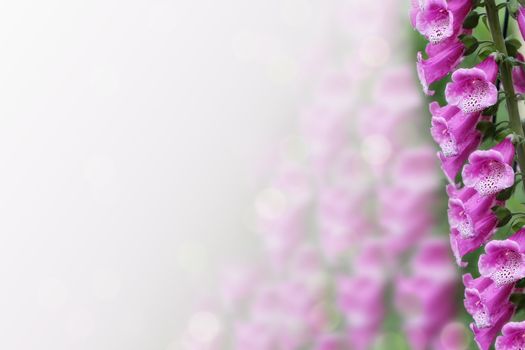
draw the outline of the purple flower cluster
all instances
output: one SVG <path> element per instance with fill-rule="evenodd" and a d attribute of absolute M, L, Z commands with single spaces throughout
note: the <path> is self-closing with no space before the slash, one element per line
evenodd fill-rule
<path fill-rule="evenodd" d="M 423 0 L 412 3 L 410 16 L 413 27 L 429 40 L 426 50 L 427 59 L 423 59 L 420 52 L 417 56 L 417 71 L 425 94 L 434 95 L 428 86 L 452 73 L 444 91 L 447 105 L 441 106 L 436 102 L 430 103 L 431 120 L 431 135 L 440 148 L 438 155 L 442 169 L 450 183 L 447 187 L 448 201 L 448 219 L 450 226 L 450 243 L 458 264 L 465 268 L 464 256 L 485 246 L 478 262 L 480 277 L 475 278 L 470 274 L 464 274 L 465 297 L 464 304 L 473 321 L 470 326 L 480 349 L 489 349 L 502 329 L 504 334 L 495 341 L 496 349 L 521 349 L 525 343 L 525 324 L 509 322 L 514 315 L 515 305 L 510 302 L 510 296 L 516 291 L 515 283 L 525 277 L 525 230 L 521 229 L 505 240 L 492 240 L 497 228 L 509 221 L 511 214 L 505 208 L 503 217 L 497 215 L 497 209 L 505 207 L 505 201 L 509 196 L 500 195 L 505 190 L 511 190 L 515 184 L 515 173 L 514 169 L 515 149 L 511 136 L 496 141 L 494 135 L 486 142 L 480 125 L 487 125 L 493 130 L 497 127 L 492 121 L 492 116 L 485 116 L 483 112 L 498 104 L 498 90 L 496 82 L 499 69 L 496 57 L 501 61 L 502 51 L 491 54 L 473 68 L 458 68 L 465 54 L 465 46 L 461 39 L 472 33 L 471 26 L 463 24 L 468 15 L 479 16 L 470 6 L 475 2 L 459 0 Z M 525 71 L 520 64 L 511 69 L 514 87 L 517 93 L 525 92 Z M 520 28 L 525 29 L 525 12 L 521 8 L 516 14 Z M 523 56 L 516 54 L 514 60 L 523 61 Z M 487 12 L 493 10 L 487 6 Z"/>

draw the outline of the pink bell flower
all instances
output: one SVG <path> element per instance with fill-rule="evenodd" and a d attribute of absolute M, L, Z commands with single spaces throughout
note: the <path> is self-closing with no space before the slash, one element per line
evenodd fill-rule
<path fill-rule="evenodd" d="M 523 38 L 525 38 L 525 8 L 521 6 L 520 7 L 516 15 L 517 15 L 517 17 L 518 27 Z"/>
<path fill-rule="evenodd" d="M 493 327 L 497 320 L 503 306 L 509 305 L 509 298 L 513 289 L 513 285 L 507 285 L 500 287 L 495 284 L 490 278 L 483 277 L 479 277 L 475 279 L 469 274 L 463 275 L 463 282 L 466 288 L 464 304 L 467 311 L 473 318 L 476 326 L 479 329 Z"/>
<path fill-rule="evenodd" d="M 494 82 L 497 71 L 497 66 L 494 57 L 490 56 L 476 67 L 467 69 L 463 68 L 456 70 L 452 75 L 452 82 L 448 83 L 445 90 L 446 99 L 449 104 L 459 107 L 465 113 L 472 113 L 480 111 L 495 104 L 498 99 L 498 92 Z"/>
<path fill-rule="evenodd" d="M 480 196 L 474 189 L 466 187 L 460 189 L 450 184 L 447 188 L 447 193 L 449 197 L 448 219 L 451 227 L 451 235 L 450 237 L 451 245 L 456 261 L 459 266 L 467 266 L 462 261 L 463 256 L 477 249 L 483 244 L 491 238 L 495 231 L 498 220 L 496 216 L 491 210 L 494 205 L 498 204 L 494 196 Z"/>
<path fill-rule="evenodd" d="M 495 346 L 497 350 L 506 350 L 521 349 L 525 348 L 525 320 L 520 322 L 510 322 L 505 325 L 502 329 L 502 335 L 497 338 Z"/>
<path fill-rule="evenodd" d="M 455 0 L 451 1 L 441 0 L 422 0 L 418 1 L 413 1 L 411 5 L 410 17 L 413 25 L 430 43 L 435 44 L 440 43 L 452 37 L 457 36 L 462 29 L 462 24 L 466 16 L 469 12 L 471 8 L 471 2 L 467 0 Z"/>
<path fill-rule="evenodd" d="M 462 174 L 465 186 L 473 188 L 482 196 L 494 195 L 501 191 L 510 187 L 514 184 L 514 171 L 511 165 L 513 161 L 515 151 L 512 142 L 508 138 L 503 141 L 491 149 L 487 150 L 479 150 L 472 153 L 469 157 L 469 164 L 465 165 Z"/>
<path fill-rule="evenodd" d="M 525 93 L 525 69 L 523 66 L 519 65 L 512 68 L 512 75 L 515 91 L 516 92 L 521 94 Z M 523 62 L 525 61 L 525 57 L 520 53 L 518 53 L 516 58 L 520 61 Z"/>
<path fill-rule="evenodd" d="M 495 338 L 501 330 L 504 325 L 509 321 L 514 313 L 515 309 L 512 304 L 507 304 L 502 306 L 500 311 L 496 318 L 492 327 L 484 328 L 479 328 L 473 323 L 470 324 L 470 327 L 474 334 L 474 339 L 478 346 L 480 350 L 488 350 L 494 341 Z"/>
<path fill-rule="evenodd" d="M 480 256 L 478 264 L 479 270 L 481 275 L 492 279 L 496 285 L 501 286 L 514 283 L 520 279 L 525 277 L 525 229 L 521 229 L 509 238 L 505 240 L 494 240 L 488 243 L 485 248 L 485 253 Z"/>
<path fill-rule="evenodd" d="M 424 93 L 430 96 L 434 94 L 434 91 L 430 90 L 429 86 L 433 83 L 443 78 L 458 66 L 462 59 L 465 48 L 462 42 L 456 39 L 455 39 L 443 44 L 433 45 L 427 45 L 426 51 L 428 58 L 424 60 L 422 53 L 418 51 L 416 65 L 418 77 L 423 88 Z"/>

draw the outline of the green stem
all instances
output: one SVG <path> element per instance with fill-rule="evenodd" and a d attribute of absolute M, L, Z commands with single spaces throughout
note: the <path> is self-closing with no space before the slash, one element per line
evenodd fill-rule
<path fill-rule="evenodd" d="M 521 123 L 516 96 L 512 79 L 512 67 L 511 63 L 504 59 L 500 66 L 500 79 L 507 96 L 506 99 L 506 105 L 509 117 L 509 125 L 514 133 L 522 138 L 525 136 Z M 503 36 L 500 25 L 498 10 L 494 0 L 485 0 L 485 5 L 489 27 L 493 39 L 497 50 L 506 57 L 508 55 L 505 44 L 505 39 Z M 520 144 L 516 146 L 517 152 L 517 161 L 520 168 L 523 172 L 525 169 L 525 145 Z M 525 176 L 522 180 L 524 191 L 525 189 Z"/>

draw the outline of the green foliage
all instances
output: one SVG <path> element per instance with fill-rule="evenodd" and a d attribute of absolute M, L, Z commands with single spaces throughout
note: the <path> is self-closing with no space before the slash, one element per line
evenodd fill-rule
<path fill-rule="evenodd" d="M 497 227 L 501 227 L 505 225 L 509 222 L 512 217 L 512 212 L 511 214 L 510 210 L 503 206 L 496 206 L 492 208 L 491 208 L 493 212 L 496 216 L 498 219 L 498 223 Z"/>
<path fill-rule="evenodd" d="M 471 11 L 465 19 L 463 24 L 463 28 L 468 29 L 472 29 L 476 27 L 478 25 L 480 17 L 479 13 L 475 12 L 477 11 Z"/>
<path fill-rule="evenodd" d="M 514 38 L 509 38 L 505 40 L 505 44 L 507 51 L 510 56 L 516 56 L 520 47 L 521 47 L 521 43 L 518 39 Z"/>
<path fill-rule="evenodd" d="M 479 43 L 477 39 L 474 36 L 470 35 L 462 35 L 459 37 L 465 47 L 465 53 L 463 53 L 467 56 L 475 52 L 478 47 L 479 47 Z"/>

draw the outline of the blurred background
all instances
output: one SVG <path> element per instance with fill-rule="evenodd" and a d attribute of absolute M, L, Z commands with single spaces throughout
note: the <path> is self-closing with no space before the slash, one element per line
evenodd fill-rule
<path fill-rule="evenodd" d="M 234 288 L 223 283 L 232 265 L 258 280 L 287 280 L 286 273 L 297 276 L 287 260 L 295 251 L 308 252 L 299 269 L 309 275 L 321 276 L 313 283 L 324 299 L 335 300 L 335 279 L 348 272 L 349 260 L 367 249 L 352 245 L 370 233 L 405 222 L 407 213 L 378 224 L 369 213 L 358 224 L 347 218 L 380 197 L 409 198 L 405 184 L 385 179 L 392 174 L 402 174 L 415 164 L 423 164 L 419 178 L 397 176 L 408 181 L 417 180 L 423 196 L 410 203 L 437 203 L 439 181 L 432 148 L 425 135 L 429 121 L 413 72 L 414 49 L 406 16 L 408 3 L 388 0 L 367 4 L 344 0 L 191 1 L 175 0 L 47 0 L 23 0 L 0 3 L 0 116 L 0 219 L 0 349 L 106 350 L 243 349 L 310 349 L 318 339 L 306 339 L 312 328 L 300 330 L 302 344 L 250 344 L 230 339 L 210 344 L 230 327 L 222 320 L 250 312 L 232 310 L 240 277 L 233 272 Z M 416 227 L 398 229 L 398 238 L 384 238 L 384 242 L 416 241 L 402 235 L 446 233 L 433 216 L 433 207 Z M 313 325 L 320 338 L 328 338 L 355 323 L 334 312 Z M 400 327 L 395 331 L 389 332 L 379 346 L 404 349 L 408 346 Z M 372 260 L 404 261 L 399 256 L 412 248 L 394 244 L 394 254 L 370 253 Z M 380 337 L 376 326 L 366 328 L 370 336 L 358 345 L 340 345 L 339 349 L 369 347 Z M 375 268 L 385 281 L 394 275 L 365 257 L 359 257 L 364 271 Z M 443 270 L 437 274 L 456 285 L 455 270 L 446 252 Z M 353 292 L 369 282 L 339 281 L 339 287 Z M 379 195 L 370 182 L 383 179 L 390 194 Z M 307 222 L 308 232 L 289 237 L 298 228 L 297 221 Z M 443 319 L 439 329 L 428 331 L 432 343 L 442 336 Z M 395 325 L 399 319 L 383 309 L 380 317 Z M 407 292 L 412 315 L 424 309 L 423 302 L 413 310 L 413 297 Z M 261 235 L 261 231 L 286 232 L 286 239 L 281 235 Z M 262 337 L 262 330 L 238 331 Z M 293 224 L 281 218 L 292 210 Z M 382 300 L 385 284 L 380 282 L 378 300 Z M 326 233 L 318 240 L 316 228 Z M 455 320 L 452 311 L 445 321 Z M 445 334 L 458 330 L 448 327 Z"/>

